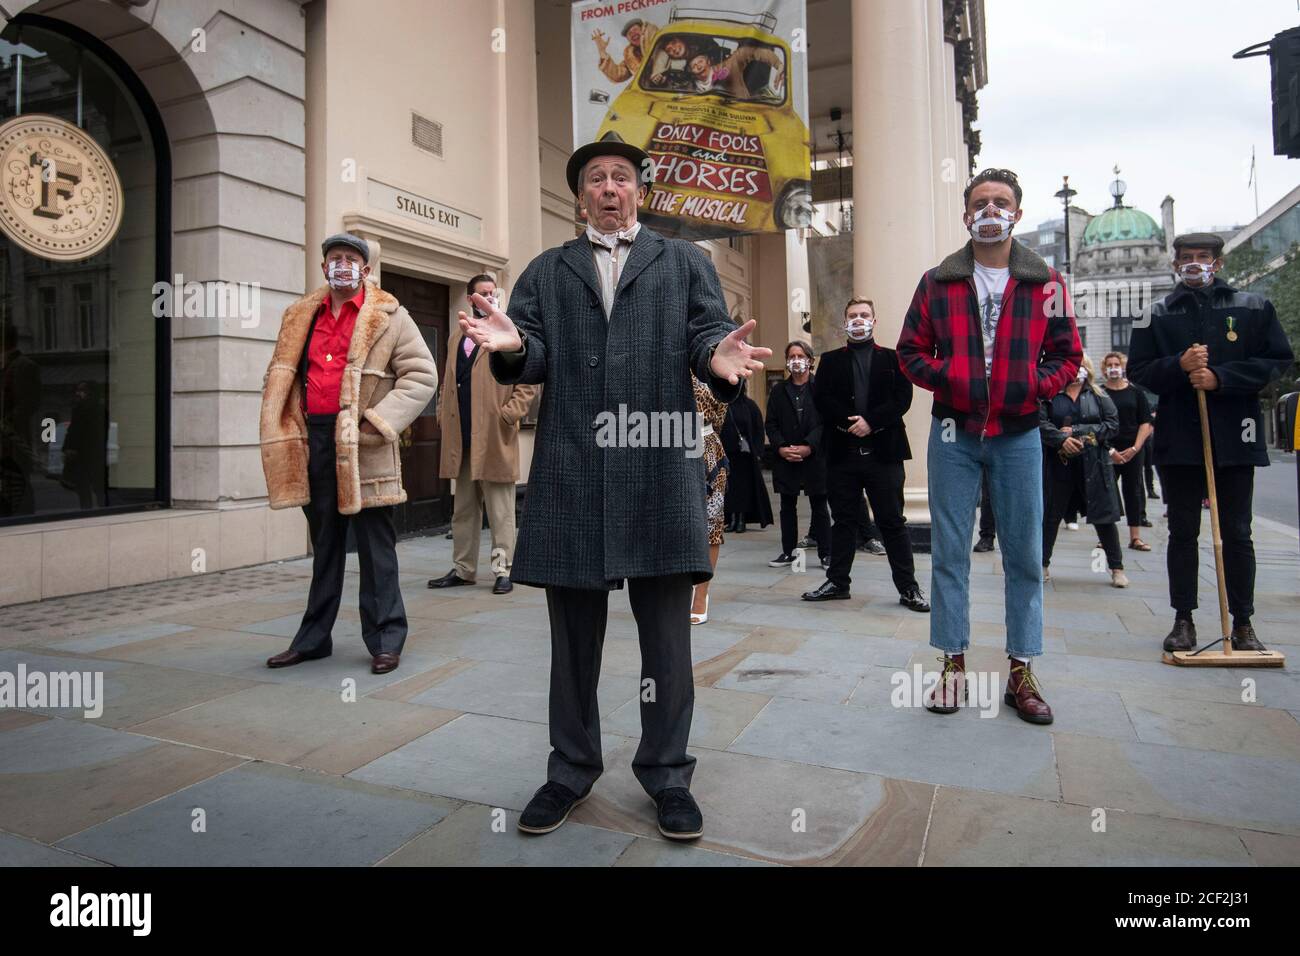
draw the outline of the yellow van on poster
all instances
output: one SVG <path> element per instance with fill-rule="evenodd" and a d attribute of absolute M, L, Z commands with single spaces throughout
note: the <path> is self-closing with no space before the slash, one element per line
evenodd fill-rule
<path fill-rule="evenodd" d="M 770 13 L 748 14 L 675 8 L 668 24 L 654 33 L 653 44 L 636 75 L 616 98 L 601 124 L 597 139 L 629 142 L 645 150 L 655 164 L 655 183 L 637 217 L 667 235 L 698 239 L 752 232 L 771 232 L 811 225 L 810 132 L 792 104 L 789 80 L 791 46 L 774 33 L 776 20 Z"/>

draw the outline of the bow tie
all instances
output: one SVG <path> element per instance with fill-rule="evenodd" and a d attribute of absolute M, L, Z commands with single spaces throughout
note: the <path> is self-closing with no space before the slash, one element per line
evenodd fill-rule
<path fill-rule="evenodd" d="M 619 244 L 626 244 L 631 245 L 633 242 L 633 237 L 626 231 L 621 231 L 609 236 L 602 235 L 593 231 L 588 234 L 589 238 L 593 245 L 599 246 L 614 251 Z"/>

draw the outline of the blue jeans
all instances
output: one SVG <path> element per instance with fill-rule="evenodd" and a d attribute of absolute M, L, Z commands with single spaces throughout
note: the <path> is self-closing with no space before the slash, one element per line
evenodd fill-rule
<path fill-rule="evenodd" d="M 1043 594 L 1041 566 L 1043 506 L 1042 449 L 1039 429 L 982 439 L 934 418 L 928 445 L 929 505 L 932 519 L 931 646 L 951 654 L 963 652 L 970 644 L 969 593 L 970 557 L 982 472 L 987 472 L 988 486 L 996 521 L 1004 575 L 1005 598 L 1006 654 L 1026 658 L 1042 654 Z"/>

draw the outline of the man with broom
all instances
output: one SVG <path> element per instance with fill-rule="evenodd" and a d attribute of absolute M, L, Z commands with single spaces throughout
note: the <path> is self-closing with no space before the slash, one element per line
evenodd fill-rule
<path fill-rule="evenodd" d="M 1152 306 L 1148 320 L 1134 324 L 1128 362 L 1129 380 L 1159 395 L 1160 424 L 1155 433 L 1155 463 L 1161 470 L 1170 531 L 1167 553 L 1170 600 L 1175 613 L 1174 627 L 1164 641 L 1164 651 L 1191 651 L 1198 643 L 1192 612 L 1197 607 L 1198 545 L 1203 500 L 1208 496 L 1207 467 L 1203 449 L 1198 392 L 1204 392 L 1207 411 L 1228 606 L 1232 616 L 1231 643 L 1232 651 L 1264 651 L 1251 625 L 1256 564 L 1251 534 L 1254 467 L 1269 465 L 1258 393 L 1288 369 L 1295 358 L 1271 303 L 1258 294 L 1237 291 L 1215 275 L 1222 266 L 1223 239 L 1211 233 L 1190 233 L 1175 238 L 1173 267 L 1180 281 L 1172 291 Z"/>

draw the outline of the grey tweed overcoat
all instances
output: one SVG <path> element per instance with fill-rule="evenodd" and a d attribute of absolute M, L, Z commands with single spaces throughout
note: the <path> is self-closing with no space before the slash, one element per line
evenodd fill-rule
<path fill-rule="evenodd" d="M 730 403 L 740 390 L 711 374 L 708 367 L 715 346 L 733 330 L 716 270 L 702 250 L 688 242 L 664 238 L 642 225 L 624 263 L 608 322 L 604 311 L 590 242 L 584 234 L 533 259 L 515 284 L 506 312 L 524 335 L 524 354 L 492 354 L 491 371 L 501 384 L 544 384 L 534 450 L 511 575 L 520 584 L 596 589 L 618 589 L 626 578 L 688 573 L 696 584 L 711 578 L 707 539 L 706 484 L 703 457 L 682 447 L 628 447 L 609 443 L 611 417 L 669 412 L 685 418 L 695 414 L 691 372 L 707 383 L 720 400 Z"/>

